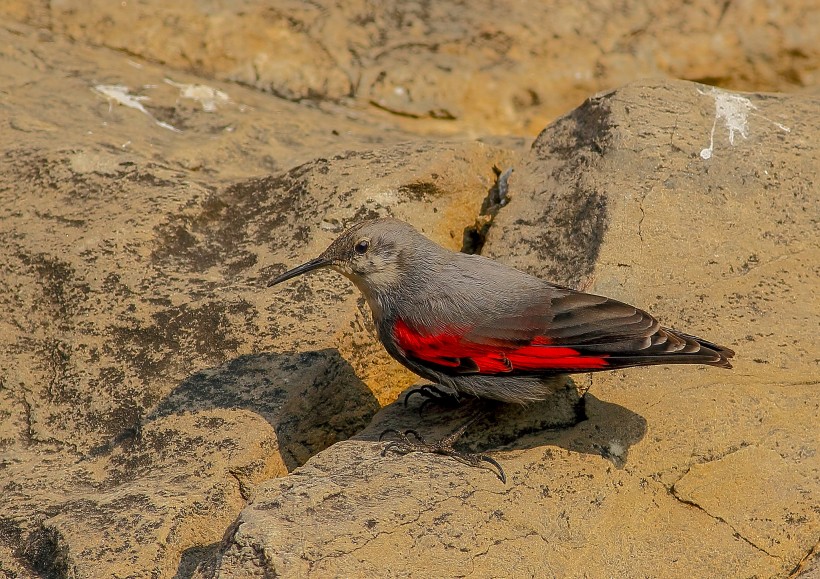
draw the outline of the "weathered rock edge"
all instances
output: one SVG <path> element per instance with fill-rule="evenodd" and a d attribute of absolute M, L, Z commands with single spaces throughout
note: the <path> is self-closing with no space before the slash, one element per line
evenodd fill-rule
<path fill-rule="evenodd" d="M 818 100 L 809 96 L 742 95 L 683 82 L 634 84 L 594 98 L 546 129 L 510 178 L 510 201 L 488 232 L 485 252 L 525 269 L 643 305 L 669 323 L 735 347 L 739 352 L 734 372 L 692 368 L 650 368 L 594 376 L 585 409 L 588 419 L 569 429 L 551 430 L 549 422 L 508 440 L 503 436 L 544 415 L 545 407 L 512 411 L 479 429 L 471 444 L 505 450 L 497 454 L 511 481 L 505 487 L 489 473 L 434 456 L 379 457 L 378 431 L 388 426 L 413 427 L 432 437 L 448 429 L 447 415 L 440 412 L 419 420 L 397 404 L 384 409 L 363 434 L 323 451 L 287 477 L 261 485 L 214 561 L 199 568 L 199 575 L 249 576 L 261 572 L 290 575 L 486 576 L 507 574 L 513 568 L 527 575 L 786 576 L 811 554 L 820 537 L 820 480 L 816 437 L 807 436 L 820 417 L 812 371 L 819 352 L 807 329 L 818 315 L 812 280 L 820 255 L 818 239 L 804 234 L 818 226 Z M 746 115 L 742 135 L 735 114 Z"/>

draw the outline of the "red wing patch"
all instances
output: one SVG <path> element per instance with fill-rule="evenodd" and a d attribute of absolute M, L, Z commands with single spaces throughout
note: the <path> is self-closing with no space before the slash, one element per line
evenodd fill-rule
<path fill-rule="evenodd" d="M 511 343 L 506 347 L 503 343 L 481 344 L 466 341 L 459 335 L 445 333 L 430 335 L 424 335 L 410 328 L 400 319 L 394 326 L 394 337 L 397 344 L 409 358 L 453 369 L 464 366 L 464 359 L 470 361 L 480 374 L 495 374 L 517 372 L 531 373 L 573 371 L 602 368 L 608 366 L 605 356 L 584 356 L 575 349 L 559 346 L 552 346 L 547 338 L 537 337 L 528 344 Z"/>

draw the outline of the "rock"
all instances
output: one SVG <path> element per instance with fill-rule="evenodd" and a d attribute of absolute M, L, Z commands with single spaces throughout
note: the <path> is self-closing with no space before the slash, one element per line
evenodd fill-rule
<path fill-rule="evenodd" d="M 7 473 L 16 484 L 3 490 L 8 502 L 4 509 L 7 523 L 25 531 L 34 526 L 18 547 L 18 552 L 36 571 L 53 576 L 92 576 L 144 570 L 163 576 L 173 575 L 182 552 L 192 544 L 207 544 L 219 538 L 219 530 L 228 527 L 248 497 L 247 488 L 264 479 L 283 475 L 288 471 L 277 455 L 276 435 L 262 417 L 248 411 L 222 410 L 168 417 L 150 422 L 131 439 L 106 454 L 70 460 L 56 452 L 49 456 L 33 452 L 8 466 Z M 63 473 L 59 482 L 48 475 L 56 469 Z M 26 522 L 26 515 L 37 517 Z"/>
<path fill-rule="evenodd" d="M 791 526 L 807 523 L 807 513 L 812 513 L 817 481 L 810 478 L 804 469 L 794 469 L 792 463 L 774 450 L 748 446 L 708 462 L 693 464 L 690 469 L 672 488 L 678 499 L 703 509 L 710 516 L 723 521 L 754 546 L 773 557 L 788 557 L 805 550 L 805 545 L 800 543 L 801 535 L 791 533 Z M 810 516 L 817 526 L 817 515 Z M 779 492 L 771 493 L 776 488 Z"/>
<path fill-rule="evenodd" d="M 176 174 L 205 187 L 223 186 L 253 177 L 267 176 L 315 159 L 356 151 L 366 151 L 411 140 L 414 136 L 379 124 L 358 121 L 345 114 L 333 115 L 266 95 L 240 85 L 208 80 L 132 58 L 122 52 L 71 42 L 61 36 L 11 22 L 0 28 L 0 58 L 4 59 L 0 77 L 5 104 L 13 113 L 4 118 L 3 131 L 11 136 L 3 148 L 4 155 L 25 150 L 34 158 L 25 160 L 35 177 L 38 155 L 59 150 L 79 174 L 94 176 L 96 168 L 109 176 L 126 173 L 131 180 L 150 180 L 138 171 L 147 165 L 165 172 L 156 179 L 159 186 Z M 180 191 L 178 199 L 182 205 L 189 199 Z M 70 138 L 58 138 L 65 132 Z"/>
<path fill-rule="evenodd" d="M 188 1 L 170 3 L 157 0 L 121 3 L 71 0 L 37 4 L 10 0 L 0 11 L 80 42 L 105 46 L 209 78 L 232 79 L 294 101 L 351 103 L 360 111 L 382 110 L 384 121 L 434 132 L 533 133 L 593 93 L 642 77 L 668 77 L 695 80 L 737 90 L 788 90 L 817 84 L 819 21 L 816 3 L 794 0 L 773 5 L 762 0 L 738 4 L 707 1 L 646 3 L 633 0 L 613 5 L 590 1 L 555 4 L 522 4 L 514 1 L 472 3 L 468 11 L 459 2 L 403 2 L 365 3 L 244 1 L 238 9 L 231 4 Z"/>
<path fill-rule="evenodd" d="M 381 405 L 392 400 L 414 378 L 397 365 L 382 367 L 386 354 L 367 336 L 363 302 L 343 278 L 332 274 L 302 279 L 274 291 L 265 285 L 278 272 L 318 254 L 344 227 L 359 219 L 384 213 L 415 220 L 431 237 L 458 249 L 495 179 L 493 165 L 508 166 L 516 153 L 475 142 L 428 143 L 394 131 L 361 127 L 348 141 L 350 149 L 323 157 L 334 127 L 352 129 L 354 124 L 311 109 L 301 116 L 296 105 L 216 82 L 210 91 L 194 78 L 174 74 L 174 84 L 163 83 L 165 70 L 104 49 L 81 46 L 19 26 L 2 30 L 4 102 L 16 112 L 2 128 L 0 184 L 0 303 L 5 313 L 0 320 L 0 489 L 0 543 L 23 570 L 60 576 L 172 575 L 181 565 L 213 549 L 261 480 L 286 474 L 320 450 L 364 429 Z M 184 94 L 231 97 L 208 106 L 181 95 L 180 84 L 199 89 Z"/>
<path fill-rule="evenodd" d="M 811 95 L 740 95 L 689 83 L 642 83 L 593 99 L 548 127 L 524 159 L 519 132 L 538 128 L 590 92 L 649 71 L 760 89 L 809 86 L 817 70 L 813 11 L 799 6 L 692 4 L 607 10 L 583 5 L 522 12 L 519 6 L 338 6 L 246 3 L 239 9 L 204 3 L 10 2 L 0 5 L 0 93 L 0 271 L 0 570 L 11 576 L 205 576 L 266 571 L 345 575 L 400 570 L 419 575 L 481 574 L 589 575 L 778 575 L 816 568 L 817 441 L 805 435 L 817 421 L 814 279 L 817 260 L 817 99 Z M 387 358 L 373 336 L 366 305 L 352 286 L 334 273 L 316 274 L 271 290 L 265 285 L 274 275 L 319 253 L 348 223 L 387 214 L 409 220 L 447 247 L 478 250 L 541 275 L 639 303 L 670 323 L 738 348 L 736 371 L 650 368 L 574 380 L 543 405 L 497 408 L 468 431 L 463 444 L 498 458 L 511 482 L 443 457 L 380 455 L 382 430 L 415 428 L 429 438 L 450 432 L 476 410 L 390 404 L 416 378 Z"/>
<path fill-rule="evenodd" d="M 324 450 L 282 480 L 264 482 L 211 563 L 198 569 L 199 576 L 270 574 L 326 576 L 404 574 L 412 576 L 502 576 L 512 572 L 534 576 L 682 576 L 784 576 L 797 567 L 816 545 L 820 521 L 815 508 L 819 494 L 817 439 L 807 435 L 819 421 L 814 374 L 818 351 L 813 337 L 818 305 L 813 296 L 820 243 L 810 232 L 816 229 L 820 130 L 814 97 L 730 93 L 687 82 L 634 84 L 593 98 L 544 130 L 509 180 L 509 201 L 489 226 L 484 253 L 536 273 L 644 306 L 667 323 L 737 349 L 734 371 L 694 367 L 654 367 L 593 375 L 582 419 L 570 427 L 544 417 L 567 406 L 572 397 L 521 409 L 507 409 L 497 419 L 477 425 L 467 445 L 475 450 L 494 450 L 510 481 L 505 486 L 488 470 L 471 468 L 448 458 L 427 455 L 381 456 L 376 434 L 385 427 L 417 429 L 423 436 L 439 436 L 463 422 L 466 413 L 438 410 L 422 418 L 397 404 L 383 409 L 364 433 Z"/>

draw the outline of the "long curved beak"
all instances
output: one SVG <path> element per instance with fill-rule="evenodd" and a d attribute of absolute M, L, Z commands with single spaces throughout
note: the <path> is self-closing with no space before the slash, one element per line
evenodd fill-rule
<path fill-rule="evenodd" d="M 294 268 L 280 275 L 268 283 L 268 287 L 270 287 L 300 275 L 310 271 L 328 266 L 332 263 L 324 257 L 318 257 Z"/>

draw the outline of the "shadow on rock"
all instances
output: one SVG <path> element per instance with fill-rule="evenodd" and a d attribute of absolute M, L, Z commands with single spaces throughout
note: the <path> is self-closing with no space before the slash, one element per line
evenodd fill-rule
<path fill-rule="evenodd" d="M 413 429 L 429 440 L 437 440 L 449 434 L 479 413 L 484 413 L 465 433 L 455 446 L 465 450 L 480 452 L 496 450 L 521 450 L 544 446 L 558 446 L 571 451 L 602 456 L 612 461 L 617 468 L 623 468 L 630 447 L 642 439 L 646 431 L 646 420 L 641 416 L 619 405 L 603 401 L 588 393 L 579 391 L 572 379 L 568 379 L 564 387 L 554 393 L 549 399 L 524 406 L 470 399 L 455 407 L 424 402 L 420 396 L 411 397 L 408 405 L 404 406 L 405 392 L 395 404 L 384 408 L 376 417 L 370 427 L 355 438 L 362 440 L 377 441 L 381 433 L 390 428 L 401 431 Z"/>
<path fill-rule="evenodd" d="M 358 378 L 349 363 L 334 348 L 296 353 L 266 353 L 240 356 L 219 366 L 198 372 L 181 382 L 143 421 L 141 426 L 168 415 L 200 412 L 219 408 L 248 410 L 263 416 L 275 430 L 282 458 L 289 472 L 301 465 L 314 455 L 337 441 L 349 438 L 366 426 L 380 407 L 369 388 Z M 126 433 L 119 437 L 119 442 L 128 437 Z"/>

